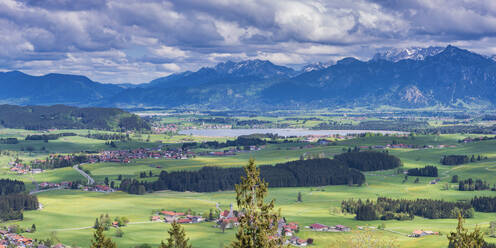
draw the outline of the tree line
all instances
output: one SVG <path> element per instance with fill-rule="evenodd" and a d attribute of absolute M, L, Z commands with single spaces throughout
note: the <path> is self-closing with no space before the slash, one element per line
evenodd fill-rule
<path fill-rule="evenodd" d="M 412 176 L 431 177 L 438 177 L 438 168 L 434 166 L 428 165 L 422 168 L 413 168 L 408 170 L 407 173 L 408 176 Z"/>
<path fill-rule="evenodd" d="M 82 154 L 73 154 L 71 155 L 53 155 L 47 158 L 43 161 L 37 161 L 32 163 L 31 166 L 32 168 L 47 169 L 53 169 L 57 168 L 70 167 L 79 164 L 88 162 L 88 158 L 86 155 Z"/>
<path fill-rule="evenodd" d="M 226 142 L 210 141 L 205 142 L 201 143 L 193 142 L 187 143 L 183 143 L 182 148 L 185 149 L 193 148 L 197 147 L 202 148 L 211 148 L 216 149 L 228 147 L 236 147 L 241 146 L 239 147 L 248 146 L 258 146 L 267 144 L 267 141 L 256 136 L 247 135 L 243 135 L 238 137 L 234 140 L 227 140 Z"/>
<path fill-rule="evenodd" d="M 270 187 L 295 187 L 312 186 L 335 185 L 362 185 L 365 181 L 365 176 L 359 171 L 349 167 L 342 162 L 334 159 L 312 159 L 293 161 L 273 166 L 269 165 L 260 166 L 261 175 L 264 180 L 268 182 Z M 121 190 L 134 194 L 139 194 L 148 191 L 164 190 L 206 192 L 211 192 L 225 190 L 233 190 L 235 184 L 239 183 L 243 172 L 243 168 L 232 168 L 204 167 L 197 171 L 182 171 L 170 172 L 162 171 L 159 176 L 158 180 L 154 182 L 141 182 L 131 179 L 124 179 L 120 186 Z"/>
<path fill-rule="evenodd" d="M 465 164 L 470 162 L 470 163 L 487 159 L 488 158 L 480 155 L 477 155 L 477 158 L 474 154 L 470 157 L 470 159 L 468 155 L 446 155 L 441 158 L 440 163 L 444 165 L 456 165 Z"/>
<path fill-rule="evenodd" d="M 111 133 L 88 133 L 88 134 L 83 137 L 85 137 L 93 139 L 104 140 L 118 140 L 125 141 L 130 139 L 129 134 Z"/>
<path fill-rule="evenodd" d="M 0 144 L 15 144 L 19 143 L 18 139 L 16 138 L 0 138 Z"/>
<path fill-rule="evenodd" d="M 49 134 L 45 134 L 37 135 L 38 134 L 32 135 L 27 135 L 25 138 L 25 140 L 56 140 L 61 137 L 70 136 L 77 136 L 77 134 L 68 132 L 66 133 Z"/>
<path fill-rule="evenodd" d="M 491 190 L 495 191 L 496 190 L 496 186 L 491 187 L 487 182 L 480 179 L 473 180 L 472 178 L 467 178 L 469 179 L 459 181 L 459 190 L 462 191 L 474 191 L 487 190 Z"/>
<path fill-rule="evenodd" d="M 496 212 L 496 197 L 486 197 L 488 196 L 479 197 L 475 196 L 471 201 L 471 203 L 475 210 L 481 212 Z"/>
<path fill-rule="evenodd" d="M 440 163 L 443 165 L 456 165 L 465 164 L 469 162 L 469 157 L 466 155 L 446 155 L 441 158 Z"/>
<path fill-rule="evenodd" d="M 355 214 L 357 220 L 387 220 L 391 219 L 404 220 L 409 220 L 413 219 L 413 216 L 418 216 L 431 219 L 458 218 L 457 217 L 460 212 L 464 218 L 472 218 L 474 214 L 474 209 L 469 202 L 450 202 L 441 200 L 425 199 L 408 200 L 404 199 L 393 199 L 382 197 L 378 197 L 376 202 L 370 200 L 362 201 L 361 199 L 357 200 L 352 199 L 343 201 L 341 205 L 342 211 L 348 213 Z"/>

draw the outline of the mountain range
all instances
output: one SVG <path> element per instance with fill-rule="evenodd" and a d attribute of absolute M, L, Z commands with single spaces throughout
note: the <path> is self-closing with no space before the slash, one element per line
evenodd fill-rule
<path fill-rule="evenodd" d="M 376 54 L 370 61 L 361 61 L 351 57 L 342 59 L 333 64 L 311 64 L 299 70 L 273 64 L 269 61 L 259 60 L 252 60 L 237 62 L 227 61 L 212 67 L 205 67 L 198 70 L 172 74 L 135 87 L 127 85 L 111 85 L 94 82 L 83 76 L 52 74 L 37 77 L 18 72 L 0 73 L 0 102 L 22 104 L 59 104 L 109 106 L 126 108 L 143 107 L 154 107 L 169 108 L 186 107 L 208 109 L 232 109 L 255 110 L 309 108 L 368 107 L 372 108 L 386 105 L 402 108 L 419 108 L 437 106 L 456 108 L 494 108 L 496 104 L 496 61 L 492 58 L 452 46 L 444 47 L 412 48 L 401 50 L 395 49 Z"/>
<path fill-rule="evenodd" d="M 95 102 L 100 101 L 105 98 L 110 97 L 123 90 L 123 88 L 116 85 L 108 84 L 104 84 L 92 81 L 88 77 L 76 75 L 56 74 L 53 73 L 42 76 L 34 76 L 23 73 L 19 71 L 11 71 L 9 72 L 0 72 L 0 104 L 39 105 L 64 104 L 71 105 L 86 105 L 90 102 Z"/>
<path fill-rule="evenodd" d="M 436 55 L 442 52 L 445 49 L 442 47 L 431 47 L 433 46 L 425 48 L 417 47 L 406 48 L 404 49 L 395 48 L 387 50 L 383 52 L 377 53 L 373 56 L 372 60 L 386 60 L 396 62 L 406 59 L 419 60 L 423 60 L 428 57 Z"/>

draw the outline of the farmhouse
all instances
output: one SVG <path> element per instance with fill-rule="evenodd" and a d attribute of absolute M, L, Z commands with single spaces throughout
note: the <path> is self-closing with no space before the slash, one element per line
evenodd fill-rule
<path fill-rule="evenodd" d="M 313 224 L 309 226 L 310 229 L 314 231 L 329 231 L 330 227 L 328 226 L 317 223 L 315 224 Z"/>
<path fill-rule="evenodd" d="M 160 217 L 161 216 L 151 216 L 151 221 L 155 222 L 159 222 L 162 221 Z"/>
<path fill-rule="evenodd" d="M 182 224 L 186 224 L 194 222 L 190 219 L 188 218 L 183 218 L 178 220 L 177 219 L 177 223 Z"/>
<path fill-rule="evenodd" d="M 428 231 L 418 230 L 414 230 L 416 231 L 413 231 L 411 235 L 408 236 L 411 237 L 421 237 L 429 235 L 436 235 L 440 234 L 438 232 Z"/>
<path fill-rule="evenodd" d="M 160 214 L 164 215 L 165 221 L 168 222 L 173 222 L 178 220 L 179 218 L 180 217 L 185 215 L 184 213 L 171 211 L 161 211 Z"/>
<path fill-rule="evenodd" d="M 322 224 L 316 223 L 317 224 L 313 224 L 306 228 L 309 228 L 314 231 L 329 232 L 350 232 L 351 230 L 351 228 L 343 225 L 339 225 L 333 226 L 330 227 Z"/>
<path fill-rule="evenodd" d="M 286 243 L 288 243 L 294 246 L 303 247 L 307 246 L 307 240 L 304 240 L 297 237 L 293 237 L 293 238 L 288 239 Z"/>
<path fill-rule="evenodd" d="M 336 225 L 334 228 L 335 230 L 343 232 L 350 232 L 351 230 L 352 229 L 348 227 L 343 225 Z"/>

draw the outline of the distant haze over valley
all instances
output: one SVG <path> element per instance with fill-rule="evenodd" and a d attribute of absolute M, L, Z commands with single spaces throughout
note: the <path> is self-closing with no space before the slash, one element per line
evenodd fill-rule
<path fill-rule="evenodd" d="M 496 63 L 494 56 L 485 56 L 453 46 L 420 48 L 394 49 L 379 52 L 366 62 L 350 57 L 334 62 L 309 64 L 298 70 L 284 66 L 276 65 L 266 60 L 227 61 L 212 67 L 204 67 L 196 71 L 187 71 L 155 79 L 148 83 L 139 85 L 127 84 L 118 85 L 95 82 L 84 76 L 59 74 L 49 74 L 42 76 L 31 76 L 18 71 L 4 72 L 0 73 L 0 104 L 41 105 L 64 104 L 80 106 L 102 106 L 128 108 L 174 108 L 183 107 L 190 108 L 260 110 L 280 109 L 380 107 L 414 108 L 441 107 L 463 109 L 477 109 L 494 108 L 496 103 Z"/>

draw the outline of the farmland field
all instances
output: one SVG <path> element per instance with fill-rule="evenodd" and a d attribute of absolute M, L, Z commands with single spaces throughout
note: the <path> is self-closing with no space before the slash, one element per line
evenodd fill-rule
<path fill-rule="evenodd" d="M 443 135 L 419 135 L 412 137 L 373 136 L 335 141 L 331 144 L 321 145 L 314 143 L 290 143 L 268 144 L 258 151 L 241 152 L 234 156 L 197 156 L 183 160 L 145 159 L 133 160 L 129 163 L 97 163 L 80 165 L 100 184 L 106 178 L 119 184 L 118 176 L 149 181 L 153 181 L 161 171 L 197 170 L 203 166 L 236 167 L 244 166 L 250 157 L 254 157 L 258 165 L 281 163 L 299 159 L 303 156 L 331 157 L 355 146 L 367 147 L 390 144 L 394 139 L 399 143 L 421 146 L 432 145 L 430 149 L 418 149 L 408 148 L 388 149 L 389 153 L 400 158 L 405 169 L 434 165 L 438 167 L 441 181 L 437 184 L 429 184 L 433 178 L 420 177 L 418 183 L 414 183 L 415 177 L 410 177 L 404 183 L 404 174 L 394 170 L 365 172 L 367 183 L 361 187 L 335 186 L 292 188 L 270 188 L 269 199 L 275 199 L 277 208 L 288 221 L 298 222 L 302 227 L 297 237 L 315 239 L 313 247 L 331 247 L 350 238 L 359 226 L 376 227 L 380 224 L 385 224 L 385 230 L 372 229 L 381 237 L 394 240 L 402 247 L 447 247 L 446 235 L 456 227 L 456 219 L 426 219 L 418 217 L 411 221 L 356 221 L 353 215 L 337 212 L 343 199 L 375 199 L 380 196 L 402 199 L 431 198 L 453 201 L 470 199 L 474 196 L 496 196 L 493 191 L 457 191 L 457 184 L 449 183 L 451 176 L 458 175 L 462 180 L 470 177 L 485 180 L 491 185 L 496 183 L 496 160 L 495 139 L 465 144 L 457 140 L 477 135 L 459 134 Z M 153 223 L 148 220 L 153 212 L 162 209 L 181 211 L 191 210 L 198 213 L 208 212 L 217 202 L 225 209 L 236 200 L 233 191 L 205 193 L 162 191 L 140 195 L 133 195 L 122 192 L 106 193 L 71 190 L 57 190 L 36 194 L 44 209 L 24 212 L 24 221 L 11 221 L 3 225 L 15 223 L 24 228 L 36 223 L 38 232 L 26 236 L 36 238 L 54 237 L 64 244 L 83 247 L 89 246 L 95 219 L 102 214 L 113 216 L 127 216 L 131 224 L 122 228 L 125 236 L 117 237 L 113 229 L 106 232 L 120 247 L 133 247 L 145 243 L 155 246 L 165 239 L 169 225 L 165 223 Z M 35 189 L 31 182 L 55 182 L 85 180 L 73 167 L 49 170 L 36 175 L 17 175 L 9 172 L 7 164 L 16 156 L 26 161 L 45 158 L 49 153 L 38 149 L 44 145 L 49 151 L 65 154 L 87 150 L 100 150 L 109 149 L 104 141 L 77 136 L 47 142 L 37 141 L 23 141 L 8 148 L 10 153 L 0 156 L 3 177 L 25 181 L 29 190 Z M 227 244 L 234 238 L 234 230 L 228 230 L 224 233 L 211 222 L 183 225 L 194 247 L 219 247 Z M 185 139 L 191 141 L 214 140 L 222 142 L 226 138 L 214 138 L 152 134 L 133 138 L 129 142 L 119 143 L 117 149 L 162 146 L 175 147 Z M 445 166 L 439 164 L 440 157 L 451 154 L 482 155 L 488 159 L 457 166 Z M 353 233 L 319 233 L 302 228 L 314 223 L 333 225 L 341 224 L 352 227 Z M 466 227 L 472 229 L 478 226 L 487 231 L 490 221 L 496 221 L 496 214 L 475 212 L 475 217 L 466 220 Z M 417 238 L 406 237 L 413 231 L 417 229 L 437 231 L 442 235 Z M 8 130 L 3 135 L 23 137 L 32 131 Z M 140 179 L 140 172 L 151 172 L 154 177 Z M 28 145 L 36 147 L 32 152 L 22 151 L 22 147 Z M 298 191 L 302 194 L 303 202 L 296 202 Z M 83 136 L 89 130 L 77 130 Z M 487 241 L 496 242 L 493 238 L 486 236 Z"/>

